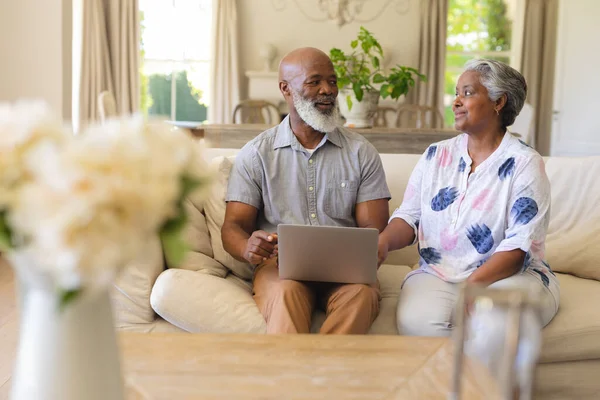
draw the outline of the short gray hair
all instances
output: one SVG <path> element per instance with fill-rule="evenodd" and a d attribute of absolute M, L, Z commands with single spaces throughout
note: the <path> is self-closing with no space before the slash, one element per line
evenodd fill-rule
<path fill-rule="evenodd" d="M 480 75 L 480 82 L 487 89 L 490 100 L 495 101 L 499 99 L 502 95 L 506 94 L 507 98 L 505 106 L 500 111 L 501 121 L 503 129 L 513 124 L 517 116 L 523 108 L 527 93 L 527 85 L 524 77 L 518 71 L 504 63 L 495 60 L 485 59 L 475 59 L 466 63 L 465 67 L 465 71 L 477 71 Z"/>

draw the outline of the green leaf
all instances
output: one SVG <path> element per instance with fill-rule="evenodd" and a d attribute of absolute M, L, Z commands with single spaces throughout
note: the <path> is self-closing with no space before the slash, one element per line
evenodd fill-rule
<path fill-rule="evenodd" d="M 346 101 L 348 108 L 348 110 L 351 110 L 353 105 L 353 103 L 350 95 L 347 95 L 346 97 Z"/>
<path fill-rule="evenodd" d="M 358 45 L 358 40 L 355 40 L 351 41 L 351 46 L 354 50 Z"/>
<path fill-rule="evenodd" d="M 74 289 L 72 290 L 64 290 L 66 291 L 60 290 L 59 293 L 59 310 L 60 312 L 64 311 L 67 306 L 82 294 L 82 289 Z"/>
<path fill-rule="evenodd" d="M 163 249 L 167 262 L 170 267 L 176 267 L 180 265 L 189 247 L 185 240 L 182 238 L 182 234 L 187 222 L 187 216 L 182 204 L 178 206 L 178 212 L 176 216 L 166 221 L 160 231 L 159 235 L 162 243 Z"/>
<path fill-rule="evenodd" d="M 179 267 L 183 261 L 186 254 L 189 249 L 189 245 L 182 236 L 181 232 L 183 227 L 179 229 L 175 228 L 161 230 L 160 235 L 163 251 L 169 267 Z M 185 226 L 186 219 L 184 217 L 183 220 L 182 225 Z M 174 226 L 180 224 L 172 224 Z"/>
<path fill-rule="evenodd" d="M 386 79 L 382 74 L 378 73 L 374 75 L 373 80 L 374 83 L 382 83 L 386 81 Z"/>
<path fill-rule="evenodd" d="M 353 91 L 358 102 L 361 102 L 363 98 L 364 92 L 359 83 L 354 83 L 352 89 L 353 87 Z"/>
<path fill-rule="evenodd" d="M 381 86 L 380 91 L 380 96 L 385 99 L 386 98 L 390 95 L 393 88 L 392 89 L 392 85 L 389 84 L 385 84 Z"/>
<path fill-rule="evenodd" d="M 186 197 L 192 193 L 203 181 L 187 175 L 183 175 L 180 179 L 180 193 L 177 205 L 177 212 L 175 216 L 165 222 L 161 228 L 159 234 L 163 247 L 163 251 L 169 266 L 175 267 L 180 265 L 189 247 L 182 235 L 187 222 L 187 217 L 183 203 Z"/>
<path fill-rule="evenodd" d="M 12 233 L 10 228 L 7 222 L 7 211 L 3 209 L 0 213 L 0 251 L 8 251 L 12 246 Z"/>
<path fill-rule="evenodd" d="M 398 99 L 401 95 L 406 94 L 406 93 L 408 89 L 406 82 L 401 82 L 398 86 L 394 87 L 391 94 L 391 98 L 394 99 Z"/>
<path fill-rule="evenodd" d="M 330 57 L 333 58 L 337 58 L 344 55 L 343 51 L 337 48 L 332 48 L 330 51 Z"/>
<path fill-rule="evenodd" d="M 379 59 L 379 58 L 375 56 L 373 57 L 372 58 L 372 62 L 375 68 L 375 69 L 379 69 L 380 64 Z"/>
<path fill-rule="evenodd" d="M 361 46 L 364 52 L 368 54 L 371 48 L 371 45 L 367 42 L 362 42 Z"/>
<path fill-rule="evenodd" d="M 183 199 L 193 192 L 202 182 L 200 179 L 191 176 L 183 175 L 180 179 L 181 190 L 180 199 Z"/>

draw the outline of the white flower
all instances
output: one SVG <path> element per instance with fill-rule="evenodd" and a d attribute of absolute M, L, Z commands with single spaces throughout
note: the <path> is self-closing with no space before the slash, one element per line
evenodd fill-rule
<path fill-rule="evenodd" d="M 31 102 L 21 101 L 14 104 L 0 103 L 0 191 L 6 193 L 19 181 L 26 177 L 27 171 L 21 162 L 25 153 L 44 143 L 61 143 L 67 138 L 68 134 L 63 128 L 61 122 L 53 116 L 48 107 L 43 102 Z M 5 204 L 0 197 L 0 208 Z"/>
<path fill-rule="evenodd" d="M 51 277 L 61 290 L 75 290 L 108 282 L 119 269 L 134 260 L 150 239 L 156 236 L 168 220 L 178 217 L 182 211 L 182 181 L 183 177 L 200 181 L 208 181 L 207 170 L 194 140 L 181 131 L 175 132 L 162 124 L 148 124 L 140 117 L 110 121 L 104 125 L 91 126 L 78 136 L 66 136 L 59 141 L 41 140 L 33 146 L 28 146 L 12 161 L 28 174 L 21 175 L 8 201 L 8 223 L 12 230 L 17 251 L 25 252 L 34 260 L 32 264 Z M 44 138 L 42 125 L 37 131 Z"/>

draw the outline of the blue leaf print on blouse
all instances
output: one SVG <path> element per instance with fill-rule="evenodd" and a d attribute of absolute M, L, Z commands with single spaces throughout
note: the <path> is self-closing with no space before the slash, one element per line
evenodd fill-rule
<path fill-rule="evenodd" d="M 441 211 L 445 209 L 451 205 L 455 201 L 458 196 L 458 190 L 453 187 L 446 187 L 439 190 L 438 194 L 432 199 L 431 203 L 431 207 L 433 211 Z"/>
<path fill-rule="evenodd" d="M 482 265 L 488 261 L 489 257 L 487 257 L 483 259 L 478 262 L 473 264 L 474 267 L 477 268 L 481 267 Z"/>
<path fill-rule="evenodd" d="M 494 244 L 494 242 L 491 231 L 488 226 L 484 224 L 480 225 L 479 224 L 475 224 L 468 229 L 467 234 L 468 238 L 479 254 L 484 254 L 491 250 Z"/>
<path fill-rule="evenodd" d="M 501 165 L 498 171 L 498 175 L 501 181 L 513 174 L 515 167 L 515 161 L 514 157 L 510 157 Z"/>
<path fill-rule="evenodd" d="M 419 250 L 419 253 L 422 258 L 429 264 L 435 264 L 433 265 L 439 264 L 442 258 L 440 252 L 435 249 L 436 248 L 429 247 L 428 248 L 424 248 Z"/>
<path fill-rule="evenodd" d="M 459 162 L 458 169 L 459 172 L 464 172 L 466 167 L 466 163 L 463 158 L 464 157 L 461 157 Z"/>
<path fill-rule="evenodd" d="M 532 198 L 526 197 L 522 197 L 517 199 L 513 205 L 511 211 L 511 215 L 516 223 L 524 225 L 528 223 L 537 215 L 538 211 L 538 207 L 536 202 Z"/>
<path fill-rule="evenodd" d="M 548 287 L 550 282 L 548 277 L 541 271 L 535 268 L 532 270 L 539 274 L 543 283 L 546 287 Z"/>
<path fill-rule="evenodd" d="M 519 138 L 519 142 L 523 145 L 527 147 L 532 148 L 532 147 L 520 139 Z"/>
<path fill-rule="evenodd" d="M 543 260 L 541 261 L 542 263 L 548 270 L 552 275 L 556 276 L 555 274 L 552 270 L 548 263 L 545 261 Z"/>
<path fill-rule="evenodd" d="M 521 271 L 523 272 L 524 271 L 531 265 L 532 257 L 530 252 L 527 252 L 525 256 L 525 257 Z"/>
<path fill-rule="evenodd" d="M 428 149 L 426 157 L 427 160 L 431 160 L 435 155 L 437 150 L 437 146 L 430 146 Z"/>

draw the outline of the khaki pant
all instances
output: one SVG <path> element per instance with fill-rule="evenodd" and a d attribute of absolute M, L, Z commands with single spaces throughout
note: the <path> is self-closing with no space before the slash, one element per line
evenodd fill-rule
<path fill-rule="evenodd" d="M 257 267 L 254 277 L 254 298 L 267 324 L 267 333 L 310 333 L 312 313 L 316 306 L 321 307 L 326 313 L 326 319 L 320 329 L 320 333 L 327 334 L 366 334 L 378 314 L 380 296 L 379 285 L 349 284 L 344 284 L 317 282 L 303 282 L 291 280 L 280 279 L 275 258 L 265 262 Z"/>

